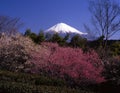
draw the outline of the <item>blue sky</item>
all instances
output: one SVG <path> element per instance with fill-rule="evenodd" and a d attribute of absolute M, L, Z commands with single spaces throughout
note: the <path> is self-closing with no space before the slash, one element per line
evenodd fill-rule
<path fill-rule="evenodd" d="M 83 32 L 85 32 L 83 24 L 85 23 L 89 24 L 91 16 L 88 9 L 88 0 L 0 0 L 0 15 L 6 15 L 15 18 L 20 18 L 24 25 L 21 29 L 20 28 L 21 32 L 23 32 L 28 28 L 29 28 L 34 32 L 38 33 L 41 29 L 44 30 L 45 30 L 54 25 L 61 22 L 67 23 L 67 24 L 72 26 Z"/>

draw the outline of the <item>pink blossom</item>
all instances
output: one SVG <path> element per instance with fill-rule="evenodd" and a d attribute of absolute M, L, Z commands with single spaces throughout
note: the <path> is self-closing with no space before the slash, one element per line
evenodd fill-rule
<path fill-rule="evenodd" d="M 41 69 L 44 71 L 47 71 L 49 75 L 60 77 L 66 79 L 65 76 L 72 78 L 75 82 L 80 82 L 78 83 L 84 82 L 88 83 L 89 82 L 95 83 L 99 83 L 104 81 L 104 78 L 101 74 L 103 70 L 103 65 L 102 67 L 101 61 L 98 56 L 96 52 L 93 50 L 90 51 L 86 53 L 83 53 L 82 49 L 78 48 L 63 47 L 59 47 L 58 44 L 50 43 L 42 43 L 42 47 L 44 47 L 43 49 L 39 50 L 39 52 L 35 54 L 33 54 L 34 59 L 35 57 L 34 61 L 38 70 Z M 46 53 L 47 51 L 48 53 L 48 54 Z"/>

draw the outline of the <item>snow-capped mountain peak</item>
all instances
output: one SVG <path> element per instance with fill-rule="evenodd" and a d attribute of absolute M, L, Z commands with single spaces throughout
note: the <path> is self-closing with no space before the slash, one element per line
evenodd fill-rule
<path fill-rule="evenodd" d="M 50 33 L 50 32 L 52 33 L 56 33 L 60 34 L 59 33 L 65 34 L 69 33 L 68 34 L 74 33 L 75 34 L 84 35 L 88 33 L 86 33 L 80 32 L 80 31 L 64 23 L 59 23 L 55 25 L 45 31 L 45 33 Z"/>
<path fill-rule="evenodd" d="M 78 35 L 83 38 L 87 38 L 87 35 L 89 34 L 85 33 L 84 33 L 76 29 L 75 28 L 68 25 L 64 23 L 59 23 L 55 25 L 44 31 L 44 34 L 49 38 L 47 39 L 52 38 L 50 37 L 57 33 L 58 35 L 64 38 L 65 36 L 69 35 L 69 37 L 67 41 L 67 42 L 71 42 L 70 41 L 72 38 L 73 37 L 76 35 Z"/>

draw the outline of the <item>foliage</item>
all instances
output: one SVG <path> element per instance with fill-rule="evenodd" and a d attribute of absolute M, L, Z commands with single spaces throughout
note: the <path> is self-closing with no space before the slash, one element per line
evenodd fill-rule
<path fill-rule="evenodd" d="M 53 36 L 48 40 L 50 42 L 57 43 L 62 46 L 64 46 L 66 42 L 66 40 L 68 37 L 69 36 L 65 36 L 65 38 L 64 38 L 58 35 L 60 34 L 57 33 L 55 34 L 51 35 Z"/>
<path fill-rule="evenodd" d="M 36 66 L 40 72 L 41 73 L 47 74 L 51 76 L 55 76 L 56 77 L 65 79 L 65 80 L 71 84 L 71 85 L 76 83 L 79 84 L 89 84 L 87 85 L 94 83 L 99 83 L 104 81 L 104 79 L 101 75 L 102 70 L 103 72 L 103 67 L 101 63 L 101 61 L 98 56 L 95 52 L 96 51 L 86 52 L 88 53 L 83 53 L 83 51 L 81 49 L 77 48 L 75 49 L 67 47 L 60 47 L 56 44 L 50 43 L 42 43 L 42 46 L 46 47 L 47 51 L 47 53 L 43 52 L 39 54 L 38 55 L 38 51 L 36 55 L 35 54 L 32 56 L 35 56 L 34 60 L 32 60 L 36 65 Z M 41 57 L 41 55 L 45 55 Z M 44 60 L 43 62 L 41 61 Z"/>
<path fill-rule="evenodd" d="M 88 91 L 77 89 L 73 89 L 65 87 L 61 87 L 51 86 L 42 86 L 44 85 L 38 86 L 25 84 L 13 82 L 1 82 L 0 80 L 0 92 L 3 93 L 17 93 L 15 92 L 20 93 L 94 93 L 90 91 Z"/>
<path fill-rule="evenodd" d="M 120 42 L 118 41 L 114 42 L 114 43 L 110 45 L 110 53 L 112 56 L 116 56 L 120 55 Z"/>
<path fill-rule="evenodd" d="M 86 39 L 79 36 L 80 35 L 76 35 L 74 36 L 73 36 L 70 42 L 70 46 L 74 47 L 75 48 L 79 47 L 80 48 L 85 48 L 87 40 Z"/>
<path fill-rule="evenodd" d="M 24 34 L 24 36 L 30 36 L 31 32 L 32 34 L 31 29 L 27 29 Z"/>
<path fill-rule="evenodd" d="M 108 46 L 106 48 L 108 49 L 105 49 L 101 46 L 104 46 L 102 44 L 104 43 L 101 43 L 106 41 L 102 38 L 104 37 L 100 37 L 96 40 L 92 41 L 88 41 L 87 44 L 88 47 L 93 49 L 96 50 L 96 51 L 101 59 L 106 60 L 110 58 L 110 57 L 114 59 L 114 57 L 119 56 L 120 54 L 120 41 L 118 40 L 108 40 L 107 43 L 108 41 Z"/>
<path fill-rule="evenodd" d="M 27 84 L 40 85 L 55 86 L 65 86 L 66 85 L 64 81 L 61 79 L 57 78 L 47 77 L 39 75 L 35 74 L 37 75 L 33 74 L 22 73 L 18 72 L 20 73 L 15 72 L 3 71 L 0 70 L 0 79 L 1 81 L 14 82 L 23 83 Z"/>
<path fill-rule="evenodd" d="M 107 63 L 106 61 L 105 68 L 104 75 L 107 80 L 110 81 L 114 82 L 115 85 L 120 85 L 120 68 L 119 70 L 120 66 L 120 59 L 116 58 L 110 58 L 109 58 Z"/>
<path fill-rule="evenodd" d="M 78 89 L 74 89 L 66 87 L 65 85 L 63 82 L 64 86 L 63 84 L 62 86 L 58 84 L 62 84 L 61 81 L 61 79 L 59 82 L 59 79 L 49 78 L 51 77 L 45 77 L 38 75 L 23 73 L 18 73 L 6 71 L 1 71 L 0 69 L 0 93 L 17 93 L 15 92 L 20 93 L 48 93 L 46 92 L 51 93 L 94 93 L 92 92 Z M 37 81 L 39 80 L 40 82 Z M 50 81 L 51 79 L 51 83 Z"/>
<path fill-rule="evenodd" d="M 39 34 L 36 34 L 31 31 L 31 29 L 27 29 L 25 33 L 24 32 L 24 36 L 28 37 L 34 41 L 35 43 L 39 44 L 44 41 L 45 41 L 45 36 L 43 32 L 41 30 Z"/>
<path fill-rule="evenodd" d="M 6 69 L 11 71 L 15 71 L 22 70 L 28 67 L 29 69 L 29 66 L 32 66 L 31 62 L 29 61 L 30 57 L 30 52 L 36 49 L 34 43 L 28 38 L 22 36 L 18 34 L 14 36 L 9 36 L 5 35 L 0 38 L 0 69 Z"/>
<path fill-rule="evenodd" d="M 37 43 L 38 39 L 37 41 L 37 34 L 34 33 L 30 30 L 32 29 L 27 29 L 25 33 L 24 32 L 24 36 L 29 37 L 31 39 L 32 39 L 33 42 Z"/>
<path fill-rule="evenodd" d="M 69 34 L 65 34 L 67 35 L 64 37 L 64 39 L 66 42 L 69 38 Z"/>
<path fill-rule="evenodd" d="M 42 31 L 38 34 L 36 42 L 39 44 L 40 44 L 45 41 L 45 36 L 43 32 Z"/>
<path fill-rule="evenodd" d="M 104 41 L 104 36 L 99 37 L 97 40 L 91 41 L 90 40 L 88 46 L 91 48 L 96 49 L 101 47 L 101 49 L 103 45 L 102 45 Z"/>

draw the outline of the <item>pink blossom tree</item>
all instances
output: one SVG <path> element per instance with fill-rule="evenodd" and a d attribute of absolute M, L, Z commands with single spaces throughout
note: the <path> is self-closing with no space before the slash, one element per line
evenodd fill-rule
<path fill-rule="evenodd" d="M 33 54 L 34 62 L 32 63 L 36 63 L 37 69 L 39 69 L 41 71 L 46 72 L 46 74 L 57 77 L 65 79 L 67 81 L 74 81 L 75 83 L 82 84 L 89 84 L 100 83 L 104 81 L 104 79 L 101 74 L 103 70 L 103 65 L 102 67 L 101 61 L 98 56 L 96 52 L 92 50 L 90 52 L 84 53 L 83 52 L 80 48 L 61 47 L 60 47 L 56 44 L 50 43 L 42 43 L 42 47 L 44 47 L 44 49 L 40 50 L 39 53 L 36 53 L 35 57 L 38 57 L 36 58 L 35 59 Z M 45 56 L 42 56 L 43 55 Z"/>

